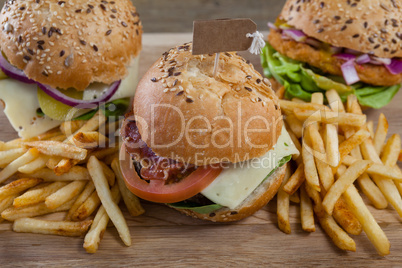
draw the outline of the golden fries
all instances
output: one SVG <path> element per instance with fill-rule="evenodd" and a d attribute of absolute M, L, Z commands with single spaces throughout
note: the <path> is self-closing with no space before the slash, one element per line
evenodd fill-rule
<path fill-rule="evenodd" d="M 278 226 L 280 230 L 287 234 L 291 234 L 291 230 L 289 218 L 289 195 L 285 192 L 283 190 L 283 186 L 287 181 L 291 175 L 290 168 L 291 167 L 287 166 L 285 176 L 283 180 L 281 188 L 278 190 L 277 197 L 277 208 Z"/>
<path fill-rule="evenodd" d="M 328 124 L 332 124 L 337 123 L 340 125 L 354 126 L 357 127 L 363 126 L 366 122 L 366 115 L 360 115 L 349 113 L 340 113 L 329 111 L 325 111 L 319 110 L 319 111 L 299 109 L 294 109 L 294 113 L 298 119 L 303 121 L 307 120 L 310 122 L 320 122 Z"/>
<path fill-rule="evenodd" d="M 286 183 L 284 184 L 283 189 L 288 195 L 291 195 L 296 192 L 305 180 L 304 169 L 304 165 L 302 164 L 300 164 L 296 170 Z"/>
<path fill-rule="evenodd" d="M 111 166 L 116 175 L 118 186 L 124 202 L 131 216 L 138 216 L 144 213 L 145 211 L 141 205 L 139 200 L 137 196 L 135 196 L 132 192 L 128 190 L 124 181 L 123 175 L 122 175 L 118 161 L 118 158 L 115 158 L 112 162 Z"/>
<path fill-rule="evenodd" d="M 86 185 L 84 189 L 74 203 L 70 209 L 65 219 L 65 220 L 70 221 L 72 220 L 72 216 L 77 210 L 88 198 L 94 191 L 95 189 L 95 187 L 92 181 L 89 181 Z"/>
<path fill-rule="evenodd" d="M 45 201 L 47 197 L 55 192 L 61 188 L 67 185 L 67 182 L 55 182 L 36 189 L 34 188 L 15 198 L 13 204 L 14 207 L 17 208 L 25 206 L 37 204 Z"/>
<path fill-rule="evenodd" d="M 88 169 L 93 181 L 99 197 L 107 213 L 117 229 L 122 240 L 126 246 L 131 246 L 131 238 L 129 230 L 123 215 L 121 211 L 117 205 L 112 200 L 110 191 L 108 183 L 106 178 L 102 171 L 102 167 L 97 158 L 91 155 L 87 165 Z"/>
<path fill-rule="evenodd" d="M 71 142 L 74 144 L 78 147 L 88 149 L 94 149 L 100 147 L 105 147 L 108 141 L 108 138 L 98 132 L 94 131 L 90 132 L 79 132 L 73 135 Z"/>
<path fill-rule="evenodd" d="M 98 208 L 101 203 L 101 202 L 98 195 L 96 191 L 93 191 L 91 195 L 72 213 L 71 218 L 74 221 L 78 221 L 86 219 L 89 216 Z"/>
<path fill-rule="evenodd" d="M 44 168 L 28 175 L 31 177 L 36 178 L 41 178 L 45 181 L 65 181 L 82 180 L 86 180 L 86 181 L 90 180 L 90 177 L 87 169 L 83 167 L 79 166 L 74 166 L 67 172 L 61 175 L 56 175 L 53 170 L 46 168 Z"/>
<path fill-rule="evenodd" d="M 18 168 L 18 172 L 24 173 L 27 174 L 32 173 L 36 171 L 46 167 L 46 164 L 49 158 L 49 157 L 45 155 L 42 155 L 40 156 L 31 162 L 24 165 Z"/>
<path fill-rule="evenodd" d="M 308 196 L 304 187 L 300 187 L 300 207 L 301 219 L 302 229 L 307 232 L 315 232 L 315 230 L 314 215 L 312 202 Z"/>
<path fill-rule="evenodd" d="M 7 165 L 21 156 L 27 151 L 25 148 L 14 148 L 16 149 L 12 149 L 4 151 L 0 151 L 0 166 L 2 166 Z"/>
<path fill-rule="evenodd" d="M 373 163 L 370 161 L 362 160 L 358 160 L 349 167 L 346 171 L 331 187 L 328 191 L 322 203 L 325 210 L 331 216 L 336 202 L 339 199 L 343 192 L 345 192 L 348 187 L 353 184 L 354 180 L 355 180 L 369 168 Z"/>
<path fill-rule="evenodd" d="M 339 165 L 340 157 L 338 137 L 338 133 L 337 128 L 335 125 L 331 124 L 326 124 L 325 127 L 325 140 L 327 156 L 327 161 L 330 166 L 335 167 Z"/>
<path fill-rule="evenodd" d="M 92 220 L 89 220 L 81 222 L 52 221 L 49 221 L 27 218 L 22 218 L 16 220 L 13 225 L 13 231 L 18 232 L 22 232 L 43 234 L 47 234 L 67 236 L 80 236 L 86 233 L 86 232 L 92 223 Z"/>
<path fill-rule="evenodd" d="M 374 135 L 374 139 L 373 140 L 375 149 L 378 155 L 380 155 L 383 146 L 388 132 L 388 126 L 389 126 L 384 114 L 382 112 L 379 117 L 378 123 L 376 131 Z"/>
<path fill-rule="evenodd" d="M 85 181 L 74 181 L 61 188 L 54 193 L 47 197 L 45 201 L 46 206 L 50 209 L 55 209 L 66 203 L 72 199 L 76 196 L 81 193 L 87 182 Z"/>
<path fill-rule="evenodd" d="M 14 195 L 22 192 L 42 182 L 42 179 L 32 178 L 24 178 L 16 180 L 8 184 L 1 187 L 0 188 L 0 200 L 8 196 Z"/>
<path fill-rule="evenodd" d="M 37 149 L 33 148 L 24 153 L 24 154 L 13 161 L 2 170 L 0 172 L 0 183 L 2 183 L 13 175 L 18 171 L 18 168 L 32 161 L 38 157 L 39 153 Z"/>
<path fill-rule="evenodd" d="M 303 160 L 305 177 L 307 182 L 311 187 L 317 191 L 320 191 L 320 187 L 318 175 L 317 171 L 313 154 L 307 148 L 311 148 L 310 137 L 309 139 L 308 135 L 304 137 L 304 140 L 302 148 L 302 158 Z"/>
<path fill-rule="evenodd" d="M 83 160 L 86 158 L 87 154 L 87 150 L 85 149 L 80 148 L 70 144 L 54 141 L 34 141 L 32 142 L 27 142 L 23 144 L 26 146 L 35 148 L 38 150 L 43 154 L 68 158 L 78 160 Z"/>

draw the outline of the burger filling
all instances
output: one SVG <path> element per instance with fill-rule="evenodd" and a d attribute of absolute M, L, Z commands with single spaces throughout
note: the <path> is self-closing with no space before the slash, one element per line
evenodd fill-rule
<path fill-rule="evenodd" d="M 116 90 L 108 99 L 107 101 L 94 109 L 75 109 L 74 106 L 64 103 L 62 97 L 57 99 L 43 91 L 35 82 L 27 83 L 22 79 L 14 79 L 9 77 L 0 70 L 0 88 L 5 89 L 0 91 L 0 95 L 4 108 L 4 112 L 13 127 L 23 139 L 34 137 L 61 124 L 64 120 L 89 120 L 100 108 L 107 118 L 114 118 L 124 115 L 131 103 L 130 98 L 134 95 L 134 91 L 138 82 L 138 67 L 139 61 L 136 57 L 128 68 L 128 75 L 121 81 Z M 98 98 L 104 94 L 111 86 L 100 83 L 93 83 L 85 91 L 78 91 L 74 89 L 62 90 L 58 90 L 63 97 L 77 99 L 79 101 L 90 101 Z"/>
<path fill-rule="evenodd" d="M 375 108 L 380 108 L 388 104 L 399 90 L 402 79 L 402 61 L 397 58 L 379 58 L 371 54 L 366 54 L 346 48 L 335 47 L 308 36 L 301 31 L 290 26 L 283 22 L 279 21 L 274 25 L 270 23 L 271 31 L 267 45 L 264 49 L 261 58 L 265 76 L 273 77 L 285 87 L 286 93 L 285 97 L 290 99 L 296 97 L 310 102 L 312 92 L 324 92 L 330 89 L 337 90 L 344 102 L 349 94 L 355 94 L 362 105 Z"/>
<path fill-rule="evenodd" d="M 183 209 L 189 209 L 202 214 L 209 213 L 226 206 L 231 209 L 235 209 L 266 179 L 280 167 L 290 160 L 293 154 L 299 154 L 284 127 L 276 145 L 267 154 L 260 158 L 237 163 L 225 163 L 221 172 L 211 183 L 199 191 L 199 193 L 191 197 L 169 205 L 176 208 Z M 142 180 L 148 181 L 157 180 L 165 180 L 165 184 L 178 184 L 192 174 L 198 167 L 193 165 L 158 156 L 142 141 L 135 122 L 127 120 L 121 133 L 126 146 L 126 150 L 131 156 L 135 163 L 136 171 Z"/>

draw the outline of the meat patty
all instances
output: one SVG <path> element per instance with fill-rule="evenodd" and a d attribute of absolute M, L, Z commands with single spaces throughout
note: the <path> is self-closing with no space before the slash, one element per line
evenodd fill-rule
<path fill-rule="evenodd" d="M 282 37 L 280 32 L 271 30 L 268 39 L 268 40 L 272 47 L 280 53 L 292 59 L 308 63 L 310 65 L 318 68 L 327 73 L 342 76 L 341 66 L 345 61 L 333 56 L 326 51 L 317 49 L 307 44 L 294 41 L 295 40 L 284 40 Z M 367 64 L 359 65 L 355 63 L 355 67 L 359 76 L 360 80 L 368 84 L 379 86 L 391 86 L 402 82 L 402 74 L 394 75 L 389 72 L 385 66 L 381 65 Z"/>

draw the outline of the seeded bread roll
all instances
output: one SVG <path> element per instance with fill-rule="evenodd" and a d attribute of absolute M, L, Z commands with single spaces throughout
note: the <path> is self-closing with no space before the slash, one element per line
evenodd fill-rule
<path fill-rule="evenodd" d="M 270 150 L 276 143 L 282 128 L 282 119 L 277 97 L 271 88 L 269 81 L 265 79 L 247 62 L 235 53 L 221 53 L 216 75 L 213 75 L 215 55 L 192 55 L 192 44 L 188 43 L 174 48 L 165 53 L 150 69 L 144 76 L 137 87 L 134 103 L 134 112 L 141 137 L 152 150 L 159 156 L 199 166 L 221 162 L 238 162 L 262 156 Z"/>
<path fill-rule="evenodd" d="M 402 31 L 401 26 L 402 0 L 373 0 L 367 1 L 325 0 L 309 1 L 289 0 L 285 5 L 280 16 L 281 19 L 310 36 L 334 46 L 350 48 L 365 53 L 370 53 L 385 58 L 402 57 Z"/>
<path fill-rule="evenodd" d="M 220 209 L 212 213 L 207 214 L 203 214 L 187 209 L 175 209 L 187 215 L 204 220 L 209 220 L 215 222 L 228 222 L 237 221 L 245 218 L 253 214 L 259 210 L 267 204 L 275 195 L 280 187 L 286 172 L 286 164 L 279 168 L 253 191 L 239 206 L 232 210 L 226 207 Z"/>
<path fill-rule="evenodd" d="M 108 84 L 121 79 L 127 74 L 127 67 L 133 58 L 139 54 L 141 47 L 142 26 L 136 9 L 129 0 L 109 1 L 82 0 L 62 1 L 38 0 L 34 1 L 12 0 L 5 3 L 0 16 L 0 39 L 1 49 L 10 62 L 10 63 L 23 70 L 28 77 L 38 82 L 63 89 L 72 88 L 83 91 L 91 82 L 100 82 Z"/>

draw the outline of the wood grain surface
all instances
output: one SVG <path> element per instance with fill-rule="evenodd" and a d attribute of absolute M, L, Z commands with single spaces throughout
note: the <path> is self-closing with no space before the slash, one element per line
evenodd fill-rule
<path fill-rule="evenodd" d="M 369 208 L 387 235 L 391 243 L 391 254 L 386 257 L 380 257 L 365 235 L 353 236 L 357 245 L 357 252 L 347 252 L 337 249 L 319 226 L 315 233 L 308 234 L 301 230 L 299 207 L 291 203 L 291 211 L 290 215 L 292 234 L 286 235 L 277 229 L 276 205 L 274 200 L 264 208 L 251 217 L 233 224 L 218 224 L 192 219 L 162 205 L 147 203 L 143 203 L 147 213 L 139 217 L 130 217 L 122 207 L 131 231 L 133 244 L 130 248 L 124 246 L 114 228 L 108 228 L 97 253 L 93 255 L 87 254 L 82 247 L 83 238 L 73 238 L 45 235 L 12 233 L 10 223 L 0 224 L 0 267 L 11 266 L 39 266 L 50 265 L 55 267 L 66 266 L 82 266 L 107 267 L 130 266 L 153 267 L 221 267 L 230 266 L 237 267 L 286 266 L 361 266 L 366 267 L 371 266 L 386 267 L 402 265 L 402 225 L 401 220 L 393 209 L 376 210 L 369 204 Z M 166 49 L 191 40 L 191 34 L 145 34 L 143 43 L 144 47 L 141 57 L 141 75 Z M 402 101 L 402 93 L 399 93 L 389 106 L 378 111 L 374 110 L 366 111 L 370 119 L 377 120 L 380 111 L 385 113 L 390 123 L 390 133 L 402 133 L 401 105 Z M 8 140 L 17 136 L 9 125 L 3 114 L 0 114 L 0 140 Z M 244 56 L 252 61 L 259 71 L 259 58 L 244 52 Z"/>

